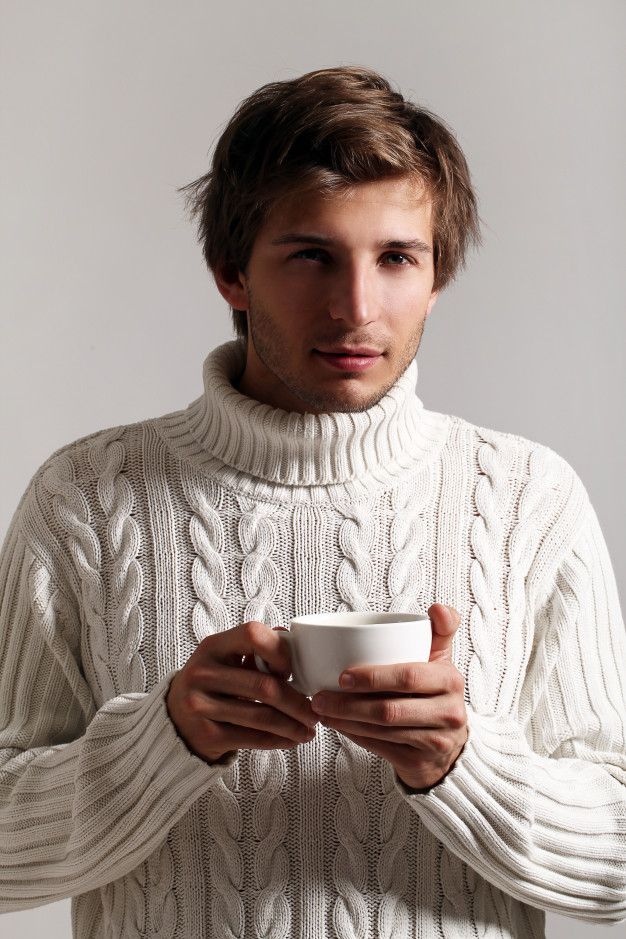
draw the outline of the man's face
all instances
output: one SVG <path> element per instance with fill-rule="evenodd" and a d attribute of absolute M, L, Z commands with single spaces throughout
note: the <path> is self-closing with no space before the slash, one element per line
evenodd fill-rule
<path fill-rule="evenodd" d="M 416 356 L 427 315 L 435 302 L 430 200 L 407 178 L 358 184 L 348 194 L 323 198 L 316 194 L 287 199 L 277 205 L 256 238 L 247 271 L 229 282 L 215 276 L 219 289 L 233 307 L 248 312 L 248 344 L 246 366 L 237 386 L 242 393 L 269 405 L 291 411 L 315 413 L 361 411 L 373 406 L 388 392 Z M 373 355 L 350 357 L 339 353 L 364 348 Z"/>

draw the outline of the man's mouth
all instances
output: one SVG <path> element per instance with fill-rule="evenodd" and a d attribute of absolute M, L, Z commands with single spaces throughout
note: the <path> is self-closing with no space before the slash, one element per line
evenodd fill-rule
<path fill-rule="evenodd" d="M 358 347 L 354 349 L 350 349 L 346 347 L 340 347 L 329 351 L 324 351 L 316 349 L 314 351 L 319 358 L 333 368 L 346 371 L 362 371 L 371 368 L 382 357 L 382 353 L 372 349 L 363 347 Z"/>

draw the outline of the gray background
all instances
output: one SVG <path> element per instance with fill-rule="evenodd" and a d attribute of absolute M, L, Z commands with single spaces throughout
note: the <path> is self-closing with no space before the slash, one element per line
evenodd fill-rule
<path fill-rule="evenodd" d="M 186 405 L 201 391 L 201 362 L 209 350 L 232 335 L 226 306 L 208 276 L 176 188 L 206 171 L 208 151 L 238 102 L 261 84 L 334 64 L 364 64 L 379 69 L 406 94 L 437 112 L 453 126 L 467 155 L 480 202 L 485 245 L 458 282 L 441 296 L 428 322 L 418 357 L 418 392 L 427 407 L 546 444 L 568 459 L 587 487 L 605 535 L 623 599 L 626 540 L 624 536 L 624 202 L 625 119 L 622 102 L 626 2 L 576 0 L 360 3 L 356 2 L 192 2 L 17 0 L 0 4 L 1 229 L 2 339 L 0 346 L 1 425 L 3 445 L 0 526 L 3 534 L 29 478 L 52 450 L 95 429 L 149 417 Z M 0 937 L 69 937 L 69 900 L 39 909 L 0 916 Z M 601 927 L 548 914 L 550 939 L 606 936 Z M 609 935 L 626 935 L 623 923 Z"/>

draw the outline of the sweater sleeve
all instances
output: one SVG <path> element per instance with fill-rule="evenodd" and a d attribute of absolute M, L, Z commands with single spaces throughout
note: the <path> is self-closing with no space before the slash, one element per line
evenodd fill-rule
<path fill-rule="evenodd" d="M 395 776 L 396 786 L 427 827 L 452 852 L 492 884 L 521 901 L 544 910 L 593 922 L 619 923 L 626 919 L 626 638 L 615 579 L 607 549 L 595 512 L 587 500 L 582 529 L 553 577 L 547 601 L 535 615 L 535 645 L 524 682 L 519 713 L 504 716 L 477 712 L 468 706 L 469 738 L 461 755 L 448 776 L 424 795 L 412 792 Z"/>
<path fill-rule="evenodd" d="M 129 873 L 161 844 L 169 830 L 204 792 L 219 781 L 236 756 L 210 766 L 191 753 L 179 738 L 166 710 L 165 699 L 173 671 L 146 693 L 122 694 L 107 701 L 97 710 L 80 666 L 80 614 L 62 578 L 62 561 L 53 543 L 36 550 L 23 534 L 18 507 L 0 556 L 0 912 L 24 909 L 90 891 Z"/>

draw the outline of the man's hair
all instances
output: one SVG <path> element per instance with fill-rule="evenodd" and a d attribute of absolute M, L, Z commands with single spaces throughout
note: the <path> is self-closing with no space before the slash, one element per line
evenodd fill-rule
<path fill-rule="evenodd" d="M 443 289 L 464 265 L 469 243 L 481 244 L 476 200 L 465 157 L 452 131 L 437 116 L 396 93 L 386 79 L 371 69 L 356 66 L 319 69 L 290 80 L 267 83 L 241 102 L 216 144 L 209 173 L 177 190 L 186 194 L 186 205 L 198 226 L 198 236 L 208 268 L 213 272 L 225 265 L 245 274 L 257 234 L 277 201 L 285 197 L 313 191 L 323 196 L 349 190 L 354 184 L 411 176 L 432 200 L 433 218 L 434 289 Z M 231 309 L 236 335 L 247 338 L 246 311 Z"/>

